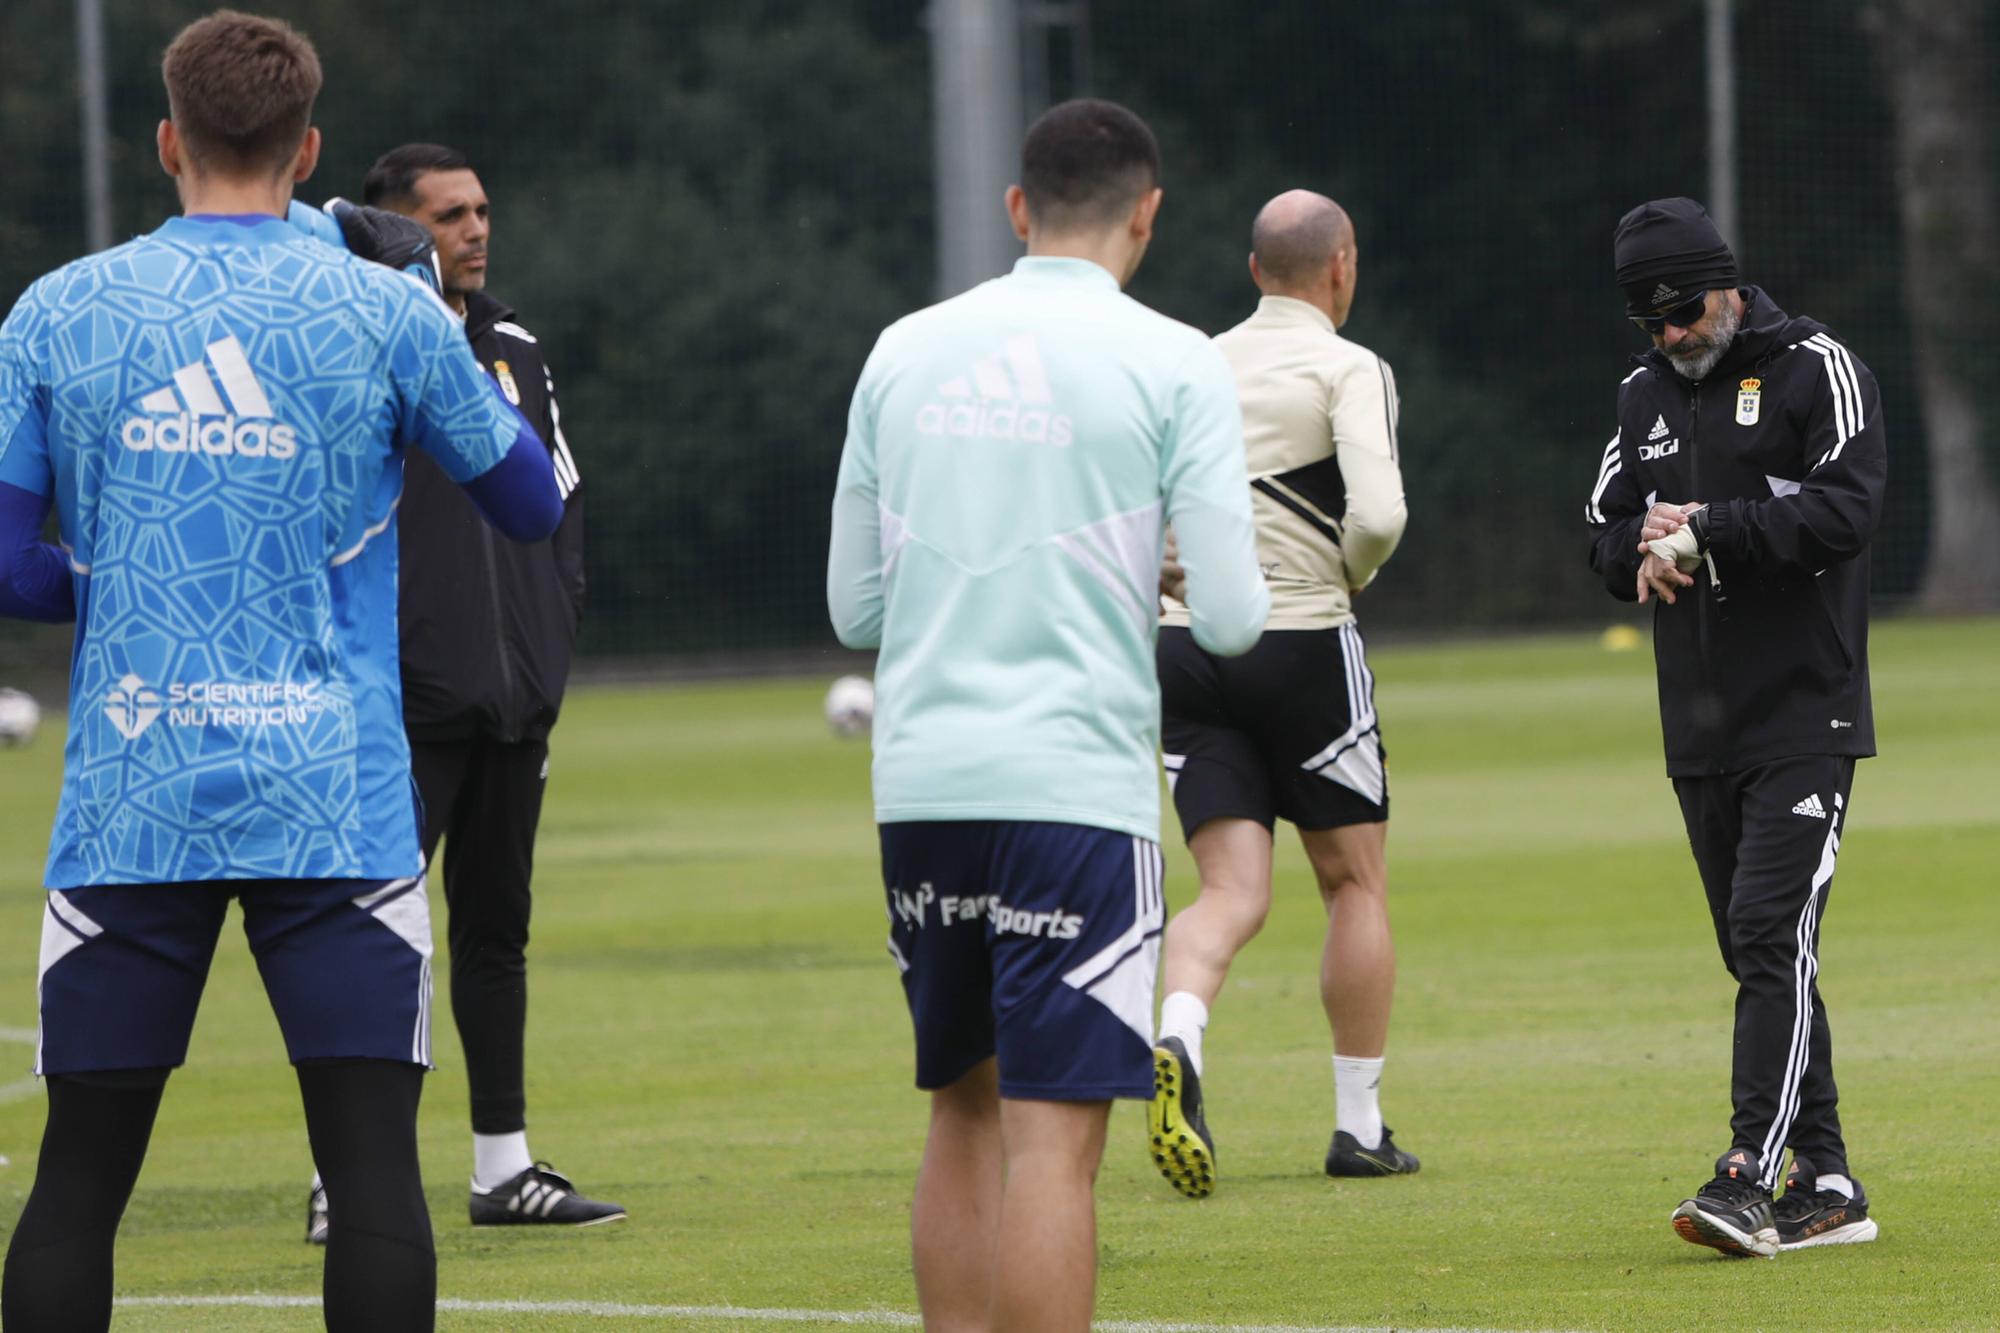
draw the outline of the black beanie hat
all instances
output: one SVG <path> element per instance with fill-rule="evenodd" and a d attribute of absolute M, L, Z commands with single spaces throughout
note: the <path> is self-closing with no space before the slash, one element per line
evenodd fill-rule
<path fill-rule="evenodd" d="M 1631 210 L 1620 220 L 1614 234 L 1616 281 L 1626 294 L 1628 315 L 1649 315 L 1683 303 L 1697 291 L 1737 285 L 1738 275 L 1734 256 L 1702 205 L 1689 197 L 1652 200 Z"/>

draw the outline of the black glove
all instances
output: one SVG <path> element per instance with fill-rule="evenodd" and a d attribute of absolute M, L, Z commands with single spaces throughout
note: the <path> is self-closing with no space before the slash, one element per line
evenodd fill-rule
<path fill-rule="evenodd" d="M 337 197 L 326 202 L 323 211 L 337 221 L 349 252 L 361 258 L 410 273 L 441 295 L 441 275 L 431 234 L 423 224 L 394 212 L 356 204 Z"/>

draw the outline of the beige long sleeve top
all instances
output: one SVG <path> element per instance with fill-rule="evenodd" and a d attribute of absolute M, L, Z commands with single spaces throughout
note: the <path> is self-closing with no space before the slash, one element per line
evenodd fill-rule
<path fill-rule="evenodd" d="M 1267 629 L 1327 629 L 1355 620 L 1350 594 L 1366 586 L 1394 551 L 1407 519 L 1396 434 L 1399 405 L 1392 371 L 1379 356 L 1340 335 L 1329 317 L 1315 306 L 1288 297 L 1264 296 L 1253 316 L 1214 340 L 1236 376 L 1260 563 L 1272 597 Z M 1162 624 L 1187 625 L 1186 607 L 1163 598 Z"/>

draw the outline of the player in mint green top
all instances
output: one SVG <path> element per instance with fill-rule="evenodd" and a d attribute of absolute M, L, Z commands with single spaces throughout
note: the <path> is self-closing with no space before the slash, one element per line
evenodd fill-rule
<path fill-rule="evenodd" d="M 1121 294 L 1144 254 L 1160 202 L 1157 143 L 1136 115 L 1109 102 L 1073 101 L 1050 110 L 1030 128 L 1008 210 L 1029 252 L 1011 274 L 899 321 L 880 336 L 854 396 L 834 507 L 827 590 L 832 619 L 844 644 L 879 648 L 874 776 L 892 940 L 916 1032 L 918 1086 L 932 1092 L 932 1122 L 912 1215 L 917 1287 L 927 1326 L 1085 1330 L 1093 1307 L 1096 1246 L 1091 1189 L 1113 1097 L 1152 1097 L 1151 1009 L 1163 911 L 1156 762 L 1160 711 L 1153 656 L 1166 523 L 1175 526 L 1194 636 L 1213 653 L 1240 654 L 1258 639 L 1269 605 L 1256 560 L 1234 376 L 1207 338 Z"/>
<path fill-rule="evenodd" d="M 1153 312 L 1121 292 L 1121 275 L 1093 257 L 1031 250 L 1010 275 L 902 319 L 881 334 L 854 395 L 836 495 L 828 593 L 835 628 L 848 647 L 879 648 L 874 776 L 878 820 L 1000 819 L 1072 822 L 1157 838 L 1159 700 L 1152 657 L 1164 520 L 1173 522 L 1192 597 L 1193 635 L 1219 655 L 1243 653 L 1259 636 L 1270 601 L 1256 564 L 1234 377 L 1223 357 L 1202 332 Z"/>

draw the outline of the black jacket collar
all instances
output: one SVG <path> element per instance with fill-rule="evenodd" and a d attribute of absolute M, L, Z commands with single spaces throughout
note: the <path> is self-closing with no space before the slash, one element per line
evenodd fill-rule
<path fill-rule="evenodd" d="M 486 334 L 499 322 L 512 319 L 516 313 L 514 309 L 480 291 L 467 293 L 465 323 L 468 340 L 475 341 Z"/>

